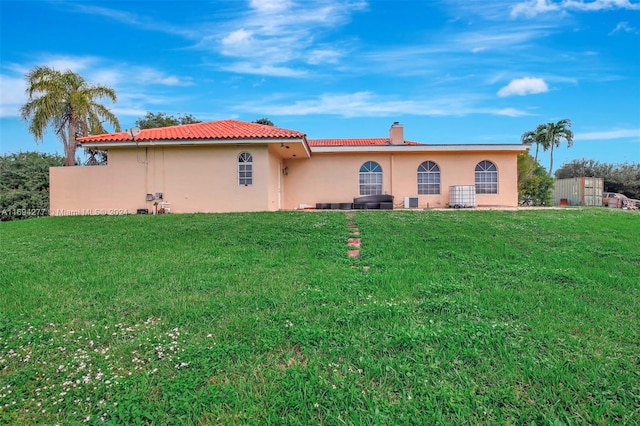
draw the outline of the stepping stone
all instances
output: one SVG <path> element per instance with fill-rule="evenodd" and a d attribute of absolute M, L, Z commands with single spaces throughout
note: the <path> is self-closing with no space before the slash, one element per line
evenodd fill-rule
<path fill-rule="evenodd" d="M 359 238 L 353 237 L 348 239 L 348 255 L 350 258 L 357 259 L 359 258 L 360 249 L 361 245 L 361 239 Z M 354 216 L 353 213 L 348 213 L 346 217 L 347 217 L 348 221 L 347 226 L 350 231 L 350 235 L 355 236 L 359 235 L 359 231 L 357 225 L 354 220 Z M 355 265 L 351 265 L 352 269 L 356 267 Z"/>

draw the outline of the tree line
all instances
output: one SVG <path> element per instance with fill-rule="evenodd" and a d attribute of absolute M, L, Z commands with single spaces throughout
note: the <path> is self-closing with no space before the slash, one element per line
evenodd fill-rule
<path fill-rule="evenodd" d="M 62 166 L 65 162 L 65 157 L 55 154 L 49 154 L 37 152 L 21 152 L 0 156 L 0 221 L 4 221 L 49 215 L 49 167 Z"/>

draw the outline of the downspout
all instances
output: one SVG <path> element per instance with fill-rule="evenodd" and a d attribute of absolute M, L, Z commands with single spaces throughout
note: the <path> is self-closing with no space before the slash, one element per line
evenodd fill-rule
<path fill-rule="evenodd" d="M 152 154 L 152 158 L 151 177 L 151 193 L 155 194 L 157 186 L 157 175 L 158 171 L 157 162 L 157 154 L 155 146 L 151 154 Z"/>
<path fill-rule="evenodd" d="M 144 170 L 145 180 L 145 194 L 143 194 L 143 196 L 147 196 L 145 195 L 151 192 L 149 192 L 150 178 L 149 174 L 148 155 L 148 147 L 145 147 L 145 161 L 143 164 L 145 171 Z M 147 200 L 146 204 L 149 204 L 149 200 Z M 137 151 L 140 148 L 136 148 Z"/>
<path fill-rule="evenodd" d="M 281 203 L 282 182 L 282 177 L 283 163 L 280 161 L 278 165 L 278 169 L 277 173 L 278 177 L 278 195 L 277 193 L 278 199 L 278 210 L 282 210 Z"/>
<path fill-rule="evenodd" d="M 165 147 L 162 147 L 162 184 L 161 191 L 164 195 L 165 189 L 166 191 L 165 186 L 166 181 L 165 176 Z"/>
<path fill-rule="evenodd" d="M 394 194 L 393 187 L 393 181 L 394 159 L 394 155 L 392 152 L 391 156 L 390 175 L 390 195 L 392 195 Z"/>

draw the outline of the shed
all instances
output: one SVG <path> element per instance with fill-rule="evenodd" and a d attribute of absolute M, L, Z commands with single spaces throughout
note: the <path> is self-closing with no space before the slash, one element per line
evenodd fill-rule
<path fill-rule="evenodd" d="M 603 178 L 587 177 L 575 177 L 577 178 L 556 179 L 553 194 L 553 204 L 557 206 L 559 205 L 578 206 L 602 206 L 602 199 L 604 183 Z"/>

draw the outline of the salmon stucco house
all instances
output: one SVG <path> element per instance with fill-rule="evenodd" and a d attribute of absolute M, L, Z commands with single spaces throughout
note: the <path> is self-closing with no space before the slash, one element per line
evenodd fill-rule
<path fill-rule="evenodd" d="M 50 206 L 52 215 L 154 212 L 160 207 L 175 213 L 200 212 L 227 212 L 288 210 L 314 206 L 320 203 L 348 203 L 360 195 L 389 194 L 394 196 L 395 207 L 402 207 L 405 196 L 418 200 L 418 207 L 446 207 L 449 202 L 449 188 L 458 185 L 475 185 L 476 206 L 517 206 L 517 155 L 528 148 L 520 144 L 426 144 L 404 140 L 403 126 L 397 122 L 390 127 L 389 137 L 353 139 L 308 139 L 304 133 L 271 126 L 232 120 L 210 122 L 143 130 L 133 137 L 130 131 L 85 137 L 79 140 L 82 147 L 108 151 L 108 165 L 101 166 L 54 167 L 50 169 Z"/>

